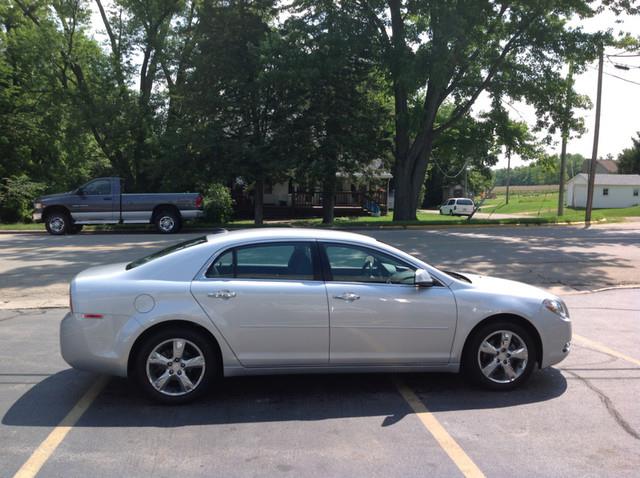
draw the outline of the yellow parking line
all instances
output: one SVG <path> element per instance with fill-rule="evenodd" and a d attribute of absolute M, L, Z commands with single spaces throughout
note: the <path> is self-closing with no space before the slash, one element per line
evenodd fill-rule
<path fill-rule="evenodd" d="M 573 341 L 579 344 L 604 353 L 632 363 L 640 367 L 640 360 L 634 358 L 616 351 L 600 343 L 579 335 L 573 334 Z"/>
<path fill-rule="evenodd" d="M 407 386 L 404 382 L 396 378 L 394 381 L 398 390 L 406 401 L 411 407 L 426 429 L 427 429 L 465 477 L 478 478 L 486 476 L 483 473 L 446 430 L 418 397 L 412 389 Z"/>
<path fill-rule="evenodd" d="M 96 381 L 79 400 L 71 410 L 51 432 L 16 473 L 13 478 L 30 478 L 35 477 L 47 460 L 61 443 L 72 428 L 86 411 L 108 382 L 108 377 L 104 376 Z"/>

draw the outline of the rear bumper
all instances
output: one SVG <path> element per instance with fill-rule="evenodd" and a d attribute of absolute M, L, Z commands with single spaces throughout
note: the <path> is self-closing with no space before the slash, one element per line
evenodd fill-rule
<path fill-rule="evenodd" d="M 121 340 L 127 335 L 122 333 L 123 329 L 135 325 L 126 320 L 120 320 L 112 316 L 106 316 L 102 319 L 83 319 L 81 315 L 68 312 L 60 324 L 60 346 L 63 359 L 71 366 L 77 369 L 94 372 L 125 377 L 127 375 L 128 355 L 131 344 L 126 340 Z"/>
<path fill-rule="evenodd" d="M 204 212 L 201 210 L 181 210 L 180 213 L 183 219 L 187 220 L 191 219 L 195 219 L 203 216 Z"/>

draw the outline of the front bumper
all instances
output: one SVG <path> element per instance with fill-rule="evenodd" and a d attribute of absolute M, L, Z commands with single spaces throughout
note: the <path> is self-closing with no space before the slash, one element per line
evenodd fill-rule
<path fill-rule="evenodd" d="M 127 339 L 129 335 L 124 332 L 129 322 L 124 318 L 119 319 L 113 316 L 106 316 L 101 319 L 90 319 L 82 318 L 82 315 L 69 312 L 63 319 L 60 326 L 60 345 L 62 357 L 70 366 L 82 370 L 119 376 L 127 376 L 127 370 L 128 354 L 132 345 Z"/>
<path fill-rule="evenodd" d="M 539 328 L 543 346 L 543 356 L 541 369 L 558 363 L 565 359 L 570 354 L 572 335 L 572 325 L 570 319 L 563 319 L 544 308 L 541 312 L 541 322 L 543 326 Z"/>

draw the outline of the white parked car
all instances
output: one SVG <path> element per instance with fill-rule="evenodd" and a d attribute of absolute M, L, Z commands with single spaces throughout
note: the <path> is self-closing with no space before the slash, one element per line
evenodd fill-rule
<path fill-rule="evenodd" d="M 471 199 L 463 198 L 452 198 L 440 207 L 440 215 L 464 215 L 471 216 L 474 212 L 474 203 Z"/>
<path fill-rule="evenodd" d="M 70 311 L 62 321 L 60 333 L 62 355 L 69 364 L 80 369 L 132 378 L 152 398 L 167 403 L 182 403 L 201 395 L 220 376 L 281 373 L 463 371 L 475 382 L 498 391 L 521 385 L 535 369 L 547 367 L 564 359 L 569 352 L 571 336 L 570 317 L 564 302 L 547 292 L 522 283 L 468 274 L 441 271 L 403 252 L 367 236 L 337 231 L 280 228 L 222 232 L 179 243 L 133 262 L 89 268 L 75 277 L 70 285 Z"/>

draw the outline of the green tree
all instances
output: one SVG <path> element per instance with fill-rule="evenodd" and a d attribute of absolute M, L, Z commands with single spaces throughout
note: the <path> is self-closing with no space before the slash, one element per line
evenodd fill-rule
<path fill-rule="evenodd" d="M 286 68 L 296 73 L 304 89 L 302 96 L 306 107 L 296 123 L 298 131 L 296 173 L 311 183 L 318 182 L 323 185 L 323 223 L 333 223 L 337 178 L 335 174 L 360 172 L 374 160 L 384 160 L 384 153 L 388 150 L 387 129 L 390 112 L 386 106 L 383 79 L 375 67 L 370 42 L 370 24 L 354 14 L 354 5 L 330 1 L 299 1 L 294 4 L 297 15 L 286 22 L 284 33 L 294 54 L 288 56 L 293 60 Z"/>
<path fill-rule="evenodd" d="M 596 56 L 596 45 L 610 38 L 601 34 L 587 34 L 580 26 L 572 27 L 569 22 L 574 16 L 585 18 L 595 16 L 600 7 L 587 0 L 548 0 L 505 2 L 497 1 L 412 0 L 364 1 L 354 0 L 361 8 L 361 13 L 378 28 L 378 44 L 381 49 L 381 64 L 387 72 L 392 83 L 395 102 L 395 156 L 396 206 L 393 219 L 400 220 L 414 219 L 422 180 L 430 160 L 435 139 L 466 115 L 483 92 L 492 92 L 500 96 L 527 101 L 536 108 L 540 125 L 551 123 L 550 109 L 555 104 L 548 99 L 558 97 L 558 92 L 566 89 L 566 81 L 561 75 L 561 67 L 569 56 L 577 69 Z M 413 135 L 409 123 L 409 103 L 418 91 L 425 91 L 420 127 Z M 439 120 L 437 112 L 448 99 L 457 105 L 447 118 Z M 607 6 L 636 11 L 628 2 L 622 0 L 606 2 Z"/>
<path fill-rule="evenodd" d="M 633 144 L 631 148 L 626 148 L 618 155 L 618 169 L 621 174 L 640 174 L 640 133 L 637 133 L 638 138 L 632 138 Z"/>

